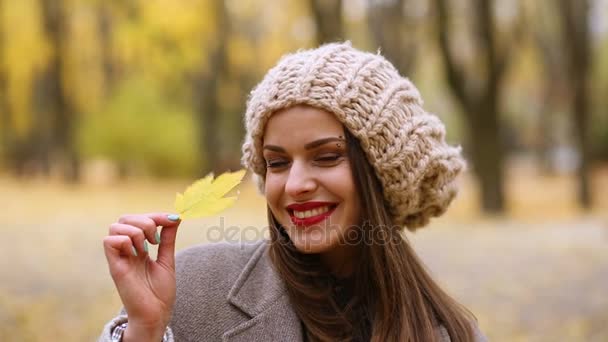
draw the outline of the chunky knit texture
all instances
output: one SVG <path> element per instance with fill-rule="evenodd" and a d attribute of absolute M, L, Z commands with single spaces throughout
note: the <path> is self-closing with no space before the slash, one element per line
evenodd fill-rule
<path fill-rule="evenodd" d="M 450 147 L 445 141 L 445 128 L 439 118 L 426 112 L 422 107 L 423 103 L 418 90 L 407 78 L 402 77 L 390 62 L 380 55 L 359 51 L 346 42 L 327 44 L 315 49 L 301 51 L 286 55 L 266 75 L 250 94 L 245 117 L 246 135 L 242 150 L 242 164 L 254 172 L 260 191 L 264 192 L 264 182 L 266 166 L 262 153 L 264 128 L 271 115 L 280 109 L 303 104 L 326 110 L 334 115 L 358 140 L 383 187 L 383 194 L 394 223 L 412 230 L 426 225 L 431 217 L 443 214 L 458 191 L 454 180 L 466 165 L 460 154 L 460 147 Z"/>

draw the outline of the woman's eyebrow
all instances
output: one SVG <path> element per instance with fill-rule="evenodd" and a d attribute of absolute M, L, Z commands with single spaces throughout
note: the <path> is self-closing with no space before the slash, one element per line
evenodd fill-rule
<path fill-rule="evenodd" d="M 275 151 L 276 152 L 283 153 L 287 152 L 282 147 L 274 145 L 264 145 L 263 148 L 265 150 Z"/>
<path fill-rule="evenodd" d="M 345 142 L 345 139 L 344 139 L 340 137 L 329 137 L 313 141 L 304 145 L 305 150 L 309 150 L 328 143 L 336 141 L 341 142 Z M 285 149 L 279 146 L 273 145 L 264 145 L 263 148 L 264 150 L 268 150 L 281 153 L 286 153 Z"/>
<path fill-rule="evenodd" d="M 338 137 L 327 137 L 329 138 L 324 138 L 305 144 L 304 147 L 307 150 L 309 150 L 327 143 L 336 141 L 341 142 L 345 142 L 344 138 Z"/>

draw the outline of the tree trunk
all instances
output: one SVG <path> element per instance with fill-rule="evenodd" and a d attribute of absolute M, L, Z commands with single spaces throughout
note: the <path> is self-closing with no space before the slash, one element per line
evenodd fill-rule
<path fill-rule="evenodd" d="M 1 69 L 0 74 L 0 134 L 2 141 L 3 155 L 6 166 L 15 177 L 28 177 L 40 172 L 48 174 L 49 168 L 48 159 L 44 158 L 39 152 L 40 141 L 45 137 L 46 132 L 41 129 L 45 124 L 45 117 L 39 118 L 34 116 L 30 121 L 32 126 L 26 128 L 22 131 L 18 131 L 14 126 L 11 114 L 11 109 L 8 97 L 8 81 L 5 69 Z M 3 50 L 4 46 L 5 32 L 0 32 L 0 59 L 4 59 L 5 54 Z M 4 3 L 0 2 L 0 17 L 3 16 L 2 12 Z M 6 65 L 4 61 L 0 61 L 0 66 L 5 67 Z"/>
<path fill-rule="evenodd" d="M 584 86 L 582 84 L 586 83 L 587 76 L 581 76 L 582 79 L 578 81 L 573 106 L 577 142 L 580 155 L 580 161 L 578 171 L 578 201 L 582 208 L 587 209 L 591 209 L 592 205 L 592 200 L 590 190 L 589 169 L 590 159 L 590 150 L 588 138 L 588 108 L 587 104 L 588 99 L 587 90 L 583 90 Z"/>
<path fill-rule="evenodd" d="M 103 75 L 103 81 L 104 95 L 108 97 L 116 82 L 116 70 L 113 55 L 112 27 L 113 25 L 111 13 L 109 5 L 107 2 L 101 2 L 98 6 L 98 12 L 97 16 L 98 22 L 98 27 L 100 43 Z"/>
<path fill-rule="evenodd" d="M 553 162 L 551 155 L 551 149 L 555 143 L 552 135 L 554 128 L 554 116 L 560 105 L 568 83 L 565 79 L 563 71 L 564 70 L 563 49 L 558 39 L 558 27 L 552 24 L 552 19 L 555 15 L 551 7 L 544 7 L 548 5 L 538 4 L 532 14 L 537 21 L 532 30 L 533 38 L 537 49 L 542 58 L 543 90 L 537 125 L 538 138 L 536 148 L 537 161 L 542 174 L 547 175 L 551 175 L 555 173 Z"/>
<path fill-rule="evenodd" d="M 342 11 L 342 0 L 309 0 L 309 4 L 314 18 L 316 30 L 316 39 L 318 45 L 336 41 L 343 40 L 344 38 Z"/>
<path fill-rule="evenodd" d="M 437 15 L 438 41 L 448 84 L 461 108 L 469 130 L 468 134 L 472 159 L 476 177 L 480 188 L 482 209 L 487 213 L 502 213 L 504 209 L 504 189 L 503 180 L 504 148 L 500 130 L 499 117 L 500 92 L 508 59 L 507 48 L 499 49 L 495 36 L 496 29 L 493 16 L 492 0 L 474 0 L 473 21 L 476 31 L 475 37 L 476 55 L 480 57 L 480 69 L 470 73 L 460 64 L 456 60 L 449 44 L 449 32 L 450 12 L 447 5 L 446 0 L 436 0 Z M 474 88 L 468 86 L 467 79 L 481 78 L 483 86 Z"/>
<path fill-rule="evenodd" d="M 413 24 L 407 20 L 403 12 L 404 0 L 397 0 L 389 2 L 380 2 L 368 0 L 368 25 L 376 45 L 381 49 L 383 55 L 394 64 L 401 74 L 409 77 L 412 73 L 415 60 L 416 46 L 414 42 L 415 37 L 412 37 L 413 28 Z"/>
<path fill-rule="evenodd" d="M 473 108 L 469 109 L 470 113 L 477 113 L 474 120 L 468 120 L 469 125 L 471 153 L 475 173 L 478 179 L 480 187 L 481 201 L 482 208 L 484 212 L 493 213 L 499 213 L 503 211 L 504 207 L 504 190 L 503 185 L 504 147 L 498 119 L 496 106 L 490 98 L 490 102 L 478 105 Z"/>
<path fill-rule="evenodd" d="M 556 105 L 560 100 L 559 95 L 563 86 L 564 81 L 562 76 L 563 64 L 561 60 L 561 50 L 558 43 L 551 40 L 552 34 L 545 32 L 538 32 L 543 29 L 538 27 L 535 36 L 536 45 L 544 60 L 543 67 L 544 80 L 542 100 L 537 127 L 538 137 L 536 153 L 541 172 L 545 175 L 550 175 L 554 173 L 554 169 L 551 157 L 551 148 L 554 142 L 551 134 L 553 130 L 553 113 L 556 109 Z"/>
<path fill-rule="evenodd" d="M 47 107 L 53 118 L 51 127 L 52 135 L 52 148 L 62 166 L 64 180 L 70 182 L 78 181 L 80 176 L 79 161 L 75 146 L 75 122 L 76 118 L 73 108 L 69 102 L 69 98 L 64 80 L 64 58 L 68 36 L 66 26 L 66 19 L 63 1 L 59 0 L 52 1 L 40 0 L 42 12 L 44 31 L 49 39 L 52 50 L 49 63 L 42 80 L 45 84 L 44 88 L 48 91 L 47 97 L 48 101 Z"/>
<path fill-rule="evenodd" d="M 538 139 L 536 149 L 536 156 L 541 174 L 546 176 L 553 175 L 555 172 L 551 154 L 551 148 L 554 144 L 554 140 L 552 136 L 553 128 L 553 114 L 554 108 L 553 104 L 556 100 L 555 95 L 551 89 L 546 89 L 546 93 L 544 94 L 539 114 L 539 120 L 537 125 Z"/>
<path fill-rule="evenodd" d="M 220 106 L 218 100 L 218 90 L 222 77 L 225 73 L 227 53 L 226 48 L 226 44 L 229 34 L 229 22 L 227 9 L 223 0 L 215 0 L 214 5 L 216 23 L 215 32 L 217 32 L 215 45 L 211 49 L 205 48 L 212 51 L 209 54 L 209 68 L 207 72 L 200 71 L 195 77 L 194 86 L 194 93 L 197 103 L 199 134 L 200 138 L 199 143 L 199 147 L 203 154 L 205 161 L 203 162 L 208 170 L 212 171 L 217 174 L 221 172 L 220 159 L 220 148 L 221 144 L 220 137 L 219 124 Z"/>
<path fill-rule="evenodd" d="M 588 132 L 589 110 L 588 112 L 589 94 L 588 90 L 589 82 L 589 71 L 591 62 L 589 20 L 589 0 L 572 1 L 566 0 L 560 0 L 559 6 L 561 13 L 563 32 L 563 39 L 568 61 L 567 69 L 573 96 L 571 105 L 572 115 L 575 131 L 576 142 L 580 157 L 578 171 L 578 202 L 585 209 L 590 209 L 592 205 L 592 200 L 590 192 L 589 177 L 590 150 Z"/>

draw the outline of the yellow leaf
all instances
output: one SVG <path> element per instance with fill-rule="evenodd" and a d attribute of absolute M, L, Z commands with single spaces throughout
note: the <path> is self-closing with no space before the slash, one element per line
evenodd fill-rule
<path fill-rule="evenodd" d="M 182 219 L 210 216 L 220 212 L 229 207 L 236 201 L 236 197 L 223 197 L 240 183 L 245 173 L 244 169 L 239 171 L 225 173 L 213 180 L 213 174 L 209 174 L 203 178 L 196 181 L 187 188 L 183 194 L 177 193 L 175 203 L 175 209 L 180 215 Z"/>

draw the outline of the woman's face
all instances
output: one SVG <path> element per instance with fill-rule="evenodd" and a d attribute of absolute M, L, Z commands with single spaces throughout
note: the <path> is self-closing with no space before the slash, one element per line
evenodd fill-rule
<path fill-rule="evenodd" d="M 359 224 L 360 200 L 355 187 L 348 158 L 343 126 L 331 113 L 308 106 L 297 106 L 275 112 L 267 123 L 263 140 L 263 154 L 267 167 L 265 183 L 265 191 L 268 204 L 275 217 L 284 228 L 297 249 L 304 253 L 325 253 L 345 249 L 344 241 L 345 233 L 353 226 Z"/>

